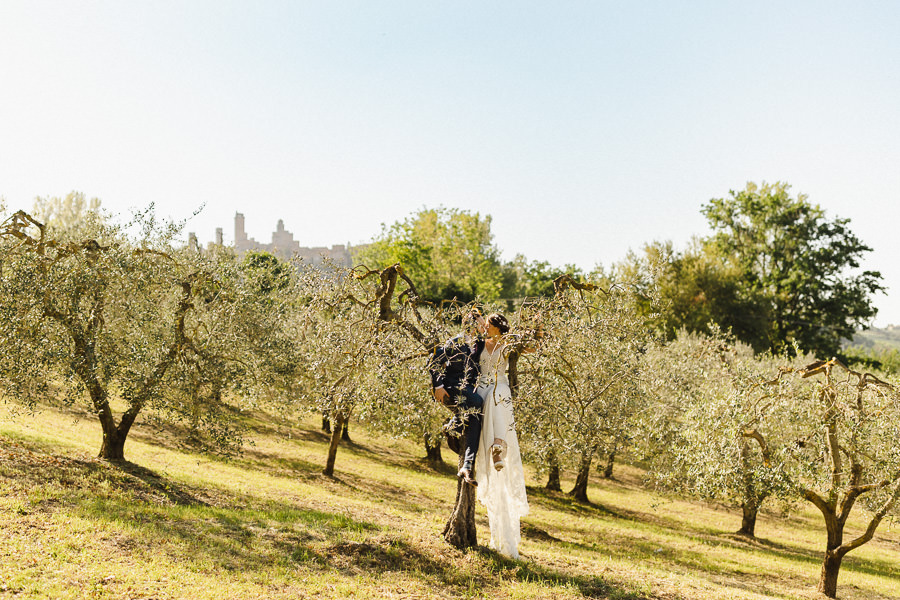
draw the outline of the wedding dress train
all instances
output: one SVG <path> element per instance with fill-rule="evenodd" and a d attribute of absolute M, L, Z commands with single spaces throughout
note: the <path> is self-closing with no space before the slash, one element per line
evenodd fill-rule
<path fill-rule="evenodd" d="M 492 352 L 483 351 L 481 357 L 479 385 L 476 393 L 484 399 L 483 422 L 480 446 L 476 459 L 477 498 L 486 507 L 491 534 L 490 548 L 514 559 L 518 558 L 518 548 L 520 541 L 520 518 L 528 513 L 524 474 L 515 427 L 513 406 L 507 373 L 508 363 L 501 346 L 496 346 Z M 491 452 L 496 437 L 505 441 L 501 457 L 506 465 L 500 470 L 495 470 Z"/>

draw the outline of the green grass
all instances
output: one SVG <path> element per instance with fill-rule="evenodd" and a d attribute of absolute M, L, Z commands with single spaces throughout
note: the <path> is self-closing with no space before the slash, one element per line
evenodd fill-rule
<path fill-rule="evenodd" d="M 814 598 L 824 537 L 820 516 L 804 507 L 790 518 L 764 512 L 754 541 L 734 534 L 741 516 L 731 508 L 662 497 L 642 487 L 639 469 L 619 465 L 614 482 L 595 478 L 589 492 L 593 505 L 578 504 L 565 495 L 545 491 L 533 473 L 528 473 L 531 512 L 523 523 L 522 561 L 511 561 L 483 547 L 463 553 L 449 546 L 439 537 L 455 496 L 454 468 L 432 469 L 418 457 L 423 453 L 417 445 L 382 438 L 353 425 L 353 442 L 339 448 L 335 479 L 321 476 L 327 438 L 312 423 L 259 418 L 251 423 L 253 445 L 241 456 L 228 460 L 189 452 L 172 438 L 139 423 L 125 447 L 129 463 L 115 464 L 93 458 L 99 445 L 99 427 L 87 416 L 62 408 L 46 408 L 36 415 L 0 416 L 0 598 L 206 598 L 220 600 L 260 598 L 509 598 L 713 599 Z M 884 522 L 873 541 L 847 556 L 839 581 L 839 597 L 846 599 L 900 598 L 900 529 Z M 478 510 L 479 539 L 486 543 L 489 535 L 483 509 Z M 849 534 L 861 530 L 859 515 L 849 526 Z"/>

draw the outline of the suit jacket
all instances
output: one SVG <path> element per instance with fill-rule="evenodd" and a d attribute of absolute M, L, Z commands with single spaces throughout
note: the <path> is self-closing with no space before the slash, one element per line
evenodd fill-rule
<path fill-rule="evenodd" d="M 467 338 L 461 335 L 450 339 L 433 352 L 429 367 L 433 388 L 444 387 L 449 393 L 451 390 L 458 391 L 467 385 L 476 387 L 480 369 L 480 357 L 485 345 L 484 339 L 478 338 Z"/>

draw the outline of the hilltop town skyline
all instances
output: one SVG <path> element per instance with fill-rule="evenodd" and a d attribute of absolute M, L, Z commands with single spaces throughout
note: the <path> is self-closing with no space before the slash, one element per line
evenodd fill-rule
<path fill-rule="evenodd" d="M 323 246 L 301 246 L 299 240 L 295 240 L 292 231 L 285 229 L 284 219 L 278 218 L 275 230 L 271 232 L 271 243 L 263 243 L 248 235 L 246 231 L 246 216 L 240 212 L 236 212 L 234 218 L 234 235 L 232 244 L 236 252 L 240 256 L 249 251 L 265 251 L 284 259 L 299 257 L 309 264 L 318 265 L 327 259 L 340 266 L 349 267 L 353 265 L 353 259 L 352 250 L 365 246 L 365 244 L 354 246 L 350 244 L 335 244 L 329 247 Z M 214 239 L 209 244 L 224 245 L 224 231 L 222 227 L 216 227 Z M 189 238 L 198 239 L 195 232 L 189 232 Z"/>

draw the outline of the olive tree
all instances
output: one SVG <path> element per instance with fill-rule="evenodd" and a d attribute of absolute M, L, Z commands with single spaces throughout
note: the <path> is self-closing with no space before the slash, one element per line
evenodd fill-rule
<path fill-rule="evenodd" d="M 597 452 L 604 451 L 608 454 L 633 432 L 634 419 L 640 412 L 645 398 L 640 383 L 642 377 L 645 353 L 654 340 L 645 318 L 638 309 L 633 289 L 628 285 L 612 284 L 605 288 L 598 283 L 581 283 L 568 276 L 562 276 L 556 279 L 556 298 L 539 305 L 533 303 L 531 319 L 541 324 L 540 351 L 532 355 L 525 355 L 519 369 L 522 376 L 517 422 L 521 423 L 526 449 L 542 462 L 558 461 L 577 470 L 576 484 L 570 493 L 577 499 L 588 502 L 587 489 L 591 464 Z"/>
<path fill-rule="evenodd" d="M 308 301 L 295 314 L 297 346 L 303 354 L 308 376 L 308 391 L 315 409 L 327 415 L 334 426 L 324 473 L 332 476 L 342 428 L 353 415 L 380 430 L 397 436 L 437 438 L 440 430 L 440 411 L 431 398 L 426 367 L 430 352 L 444 330 L 442 313 L 423 306 L 412 282 L 398 263 L 381 270 L 372 270 L 361 266 L 353 269 L 344 269 L 332 265 L 326 270 L 306 270 L 301 276 Z"/>
<path fill-rule="evenodd" d="M 779 357 L 755 356 L 751 347 L 736 341 L 713 326 L 708 336 L 681 330 L 675 340 L 653 349 L 648 355 L 648 375 L 645 381 L 652 408 L 641 419 L 643 449 L 650 463 L 649 478 L 662 489 L 701 498 L 739 505 L 742 512 L 742 522 L 738 534 L 754 536 L 758 513 L 764 501 L 771 496 L 787 501 L 791 496 L 789 483 L 773 458 L 768 444 L 761 444 L 753 425 L 762 417 L 758 414 L 761 405 L 771 412 L 772 405 L 762 403 L 754 392 L 761 382 L 787 360 Z M 774 415 L 770 412 L 763 416 L 770 420 Z"/>
<path fill-rule="evenodd" d="M 900 394 L 896 386 L 872 374 L 852 370 L 836 359 L 814 362 L 800 370 L 785 370 L 781 378 L 794 377 L 791 393 L 781 395 L 783 407 L 777 419 L 768 419 L 757 428 L 748 428 L 744 435 L 753 436 L 774 456 L 784 457 L 782 468 L 794 484 L 798 497 L 813 504 L 822 513 L 826 535 L 826 545 L 817 589 L 829 597 L 835 597 L 840 566 L 846 554 L 870 541 L 882 520 L 890 514 L 899 515 L 900 486 Z M 868 515 L 865 529 L 845 539 L 845 529 L 848 518 L 858 503 Z M 777 435 L 778 429 L 789 427 L 793 436 Z M 777 404 L 779 398 L 765 399 L 768 404 Z M 767 435 L 762 429 L 769 429 L 773 432 Z"/>
<path fill-rule="evenodd" d="M 124 443 L 139 414 L 147 408 L 160 417 L 185 424 L 194 441 L 212 448 L 235 449 L 241 441 L 227 407 L 229 390 L 261 391 L 273 353 L 253 353 L 269 346 L 276 331 L 277 312 L 260 306 L 261 296 L 243 285 L 247 279 L 232 256 L 224 251 L 207 256 L 178 242 L 179 226 L 157 222 L 150 209 L 123 225 L 113 224 L 90 210 L 75 230 L 51 229 L 21 210 L 0 225 L 0 384 L 3 393 L 33 406 L 58 385 L 67 403 L 86 401 L 100 422 L 102 433 L 101 458 L 124 459 Z"/>
<path fill-rule="evenodd" d="M 334 425 L 324 474 L 332 477 L 343 423 L 354 413 L 378 429 L 397 435 L 439 435 L 440 411 L 432 397 L 426 368 L 435 345 L 448 337 L 454 320 L 449 315 L 465 312 L 465 307 L 453 303 L 448 309 L 423 306 L 414 285 L 399 263 L 380 270 L 359 267 L 354 269 L 333 269 L 326 274 L 307 271 L 303 277 L 310 302 L 297 314 L 297 344 L 304 349 L 311 378 L 310 389 L 315 406 L 329 416 Z M 445 540 L 456 547 L 465 548 L 476 545 L 474 489 L 458 478 L 456 499 L 443 533 Z"/>
<path fill-rule="evenodd" d="M 302 286 L 308 301 L 293 315 L 296 346 L 301 355 L 307 378 L 305 389 L 310 407 L 325 414 L 332 425 L 332 436 L 323 473 L 332 477 L 341 433 L 359 399 L 364 397 L 368 363 L 375 358 L 376 328 L 375 317 L 367 307 L 356 300 L 357 282 L 347 271 L 333 267 L 323 271 L 308 268 L 301 274 Z"/>
<path fill-rule="evenodd" d="M 729 429 L 758 449 L 765 470 L 757 469 L 756 473 L 769 473 L 769 489 L 792 500 L 809 502 L 821 512 L 826 536 L 826 545 L 817 589 L 828 597 L 835 597 L 840 566 L 847 553 L 870 541 L 882 520 L 889 514 L 896 515 L 900 491 L 900 451 L 896 443 L 900 430 L 900 397 L 895 386 L 872 374 L 849 369 L 836 359 L 812 363 L 802 368 L 787 364 L 765 378 L 758 376 L 735 381 L 734 388 L 742 400 L 743 418 L 734 420 L 740 425 Z M 859 504 L 868 515 L 865 528 L 845 541 L 845 529 L 849 516 Z M 723 461 L 723 454 L 707 441 L 711 460 Z M 741 445 L 732 443 L 732 461 L 742 459 Z"/>
<path fill-rule="evenodd" d="M 646 425 L 651 425 L 659 451 L 654 462 L 655 479 L 667 487 L 700 496 L 739 502 L 743 510 L 742 533 L 753 535 L 756 514 L 762 502 L 770 497 L 788 503 L 809 502 L 822 513 L 826 543 L 818 590 L 834 598 L 842 559 L 847 553 L 870 541 L 883 518 L 896 513 L 900 494 L 900 450 L 895 442 L 900 434 L 900 397 L 895 386 L 872 374 L 849 369 L 836 359 L 817 361 L 801 368 L 802 357 L 789 362 L 783 357 L 754 357 L 747 348 L 732 346 L 720 336 L 683 335 L 651 359 L 656 367 L 655 391 L 659 400 Z M 869 514 L 865 529 L 845 541 L 845 527 L 852 510 L 859 505 Z"/>
<path fill-rule="evenodd" d="M 443 461 L 440 451 L 445 434 L 443 427 L 450 414 L 445 406 L 433 398 L 428 370 L 434 346 L 460 333 L 460 323 L 472 307 L 468 304 L 449 302 L 437 307 L 426 303 L 416 306 L 404 301 L 397 306 L 398 318 L 408 319 L 410 324 L 415 324 L 417 334 L 412 336 L 408 329 L 383 323 L 381 330 L 382 342 L 379 347 L 381 355 L 373 375 L 375 381 L 371 397 L 357 409 L 356 417 L 373 428 L 386 434 L 423 443 L 427 460 L 434 465 Z"/>

